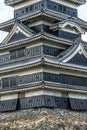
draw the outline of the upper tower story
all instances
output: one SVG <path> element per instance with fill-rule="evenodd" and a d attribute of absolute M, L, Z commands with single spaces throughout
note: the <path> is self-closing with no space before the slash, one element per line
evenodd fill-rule
<path fill-rule="evenodd" d="M 63 14 L 69 15 L 75 17 L 77 17 L 77 7 L 83 4 L 85 4 L 86 0 L 24 0 L 26 1 L 20 0 L 5 0 L 5 3 L 6 5 L 14 7 L 14 17 L 17 18 L 18 18 L 24 15 L 38 11 L 42 9 L 47 9 L 52 10 L 58 12 L 65 13 Z"/>
<path fill-rule="evenodd" d="M 24 0 L 26 1 L 20 0 L 5 0 L 5 4 L 8 6 L 12 6 L 14 9 L 14 18 L 11 20 L 5 22 L 1 24 L 0 25 L 0 30 L 10 32 L 12 29 L 16 21 L 19 21 L 19 23 L 22 23 L 27 27 L 33 30 L 37 35 L 37 33 L 46 32 L 49 34 L 59 37 L 67 39 L 74 41 L 77 37 L 81 37 L 81 34 L 84 34 L 87 30 L 87 22 L 86 22 L 82 20 L 78 17 L 78 9 L 77 9 L 79 5 L 85 4 L 86 0 Z"/>

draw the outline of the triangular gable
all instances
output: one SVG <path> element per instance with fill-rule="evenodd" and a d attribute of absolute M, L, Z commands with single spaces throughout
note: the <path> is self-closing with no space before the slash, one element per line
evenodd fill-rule
<path fill-rule="evenodd" d="M 71 59 L 67 62 L 67 63 L 79 65 L 87 66 L 87 58 L 83 55 L 85 54 L 80 54 L 80 52 L 78 53 Z"/>
<path fill-rule="evenodd" d="M 10 43 L 14 41 L 14 42 L 18 40 L 22 40 L 23 39 L 28 38 L 34 35 L 34 32 L 30 29 L 26 27 L 26 26 L 21 23 L 16 22 L 14 26 L 10 32 L 2 42 L 2 44 L 5 44 Z"/>
<path fill-rule="evenodd" d="M 69 63 L 74 64 L 87 66 L 87 53 L 84 48 L 82 44 L 83 43 L 79 43 L 79 44 L 72 46 L 74 47 L 68 48 L 70 49 L 65 52 L 67 53 L 64 53 L 62 58 L 61 58 L 58 60 L 65 63 Z"/>

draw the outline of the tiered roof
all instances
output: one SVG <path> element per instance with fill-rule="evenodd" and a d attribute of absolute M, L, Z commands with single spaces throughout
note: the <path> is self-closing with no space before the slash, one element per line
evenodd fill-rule
<path fill-rule="evenodd" d="M 2 42 L 0 46 L 0 74 L 1 78 L 0 81 L 1 85 L 0 94 L 5 94 L 14 93 L 18 94 L 20 92 L 29 92 L 34 90 L 36 91 L 41 90 L 45 91 L 46 89 L 50 94 L 50 91 L 56 91 L 62 93 L 62 92 L 69 93 L 69 98 L 62 97 L 60 98 L 54 95 L 54 99 L 57 97 L 60 102 L 66 100 L 64 108 L 69 108 L 69 102 L 72 106 L 75 101 L 72 101 L 71 93 L 75 94 L 79 93 L 80 94 L 87 94 L 87 77 L 86 79 L 87 71 L 87 53 L 85 49 L 87 43 L 84 43 L 81 38 L 81 34 L 84 34 L 87 29 L 87 22 L 84 21 L 77 17 L 77 9 L 69 8 L 74 11 L 71 17 L 68 13 L 60 12 L 54 8 L 48 7 L 49 3 L 47 5 L 39 3 L 40 7 L 38 11 L 34 10 L 29 13 L 26 13 L 23 15 L 20 14 L 20 8 L 15 11 L 15 16 L 17 15 L 14 19 L 8 21 L 0 24 L 0 29 L 9 32 L 9 33 L 6 37 Z M 5 3 L 13 7 L 20 3 L 25 2 L 22 0 L 6 0 Z M 77 6 L 85 3 L 85 1 L 79 0 L 81 1 L 75 0 L 68 0 Z M 20 99 L 21 106 L 17 106 L 22 108 L 26 108 L 26 106 L 22 106 L 27 99 Z M 84 104 L 86 104 L 85 108 L 82 107 L 81 100 L 80 102 L 80 106 L 79 110 L 87 109 L 87 104 L 86 100 L 84 100 Z M 34 100 L 40 99 L 37 95 Z M 72 38 L 69 40 L 69 33 Z M 43 94 L 40 100 L 43 100 Z M 16 11 L 19 13 L 19 18 L 18 16 Z M 72 107 L 74 109 L 76 109 L 76 106 Z M 52 108 L 53 103 L 52 101 L 51 106 Z M 42 2 L 48 2 L 43 0 Z M 46 8 L 42 7 L 46 5 Z M 51 99 L 51 96 L 48 97 Z M 33 104 L 32 108 L 35 105 Z M 0 107 L 3 109 L 3 106 Z M 25 7 L 22 8 L 25 9 Z M 65 5 L 64 8 L 65 10 Z M 29 98 L 30 101 L 30 97 Z M 83 96 L 82 99 L 83 100 Z"/>

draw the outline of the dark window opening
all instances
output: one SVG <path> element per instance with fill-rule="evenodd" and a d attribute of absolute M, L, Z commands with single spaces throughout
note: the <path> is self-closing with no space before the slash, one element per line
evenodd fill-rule
<path fill-rule="evenodd" d="M 27 8 L 26 6 L 26 12 L 30 11 L 29 10 L 28 6 Z"/>
<path fill-rule="evenodd" d="M 62 7 L 63 6 L 59 5 L 59 10 L 62 11 Z"/>
<path fill-rule="evenodd" d="M 63 7 L 63 11 L 66 12 L 66 7 Z"/>
<path fill-rule="evenodd" d="M 30 9 L 30 11 L 33 11 L 33 6 L 31 4 Z"/>
<path fill-rule="evenodd" d="M 23 9 L 22 14 L 24 14 L 24 10 Z"/>
<path fill-rule="evenodd" d="M 24 54 L 25 50 L 26 49 L 23 48 L 19 49 L 10 51 L 10 59 L 13 59 L 23 57 L 25 56 L 25 52 Z"/>

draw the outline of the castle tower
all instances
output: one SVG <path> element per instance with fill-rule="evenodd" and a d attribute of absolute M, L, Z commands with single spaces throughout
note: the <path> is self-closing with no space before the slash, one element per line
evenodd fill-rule
<path fill-rule="evenodd" d="M 85 4 L 85 0 L 24 0 L 5 0 L 6 5 L 14 7 L 14 18 L 1 24 L 0 25 L 0 29 L 9 33 L 0 45 L 0 112 L 11 111 L 15 111 L 24 109 L 35 108 L 57 108 L 73 110 L 80 111 L 78 110 L 87 111 L 87 51 L 86 53 L 87 44 L 81 40 L 81 35 L 87 31 L 87 23 L 79 18 L 78 17 L 78 12 L 77 7 L 83 4 Z"/>

